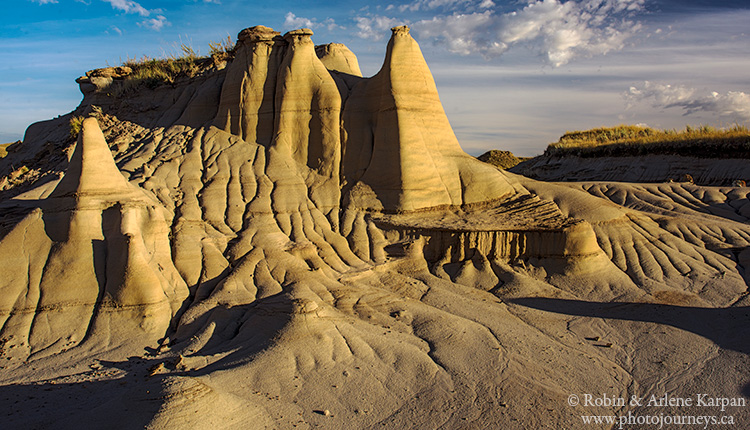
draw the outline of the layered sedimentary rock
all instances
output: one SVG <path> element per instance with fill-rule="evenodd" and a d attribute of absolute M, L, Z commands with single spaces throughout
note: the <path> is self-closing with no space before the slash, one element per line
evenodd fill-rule
<path fill-rule="evenodd" d="M 394 28 L 381 71 L 371 78 L 362 78 L 355 56 L 341 44 L 314 46 L 310 29 L 293 30 L 283 36 L 269 28 L 258 25 L 240 32 L 232 61 L 226 67 L 207 72 L 170 90 L 158 87 L 124 101 L 112 94 L 126 94 L 128 70 L 99 70 L 78 79 L 85 96 L 80 113 L 100 118 L 87 118 L 63 178 L 4 203 L 20 220 L 0 243 L 11 264 L 3 287 L 5 331 L 30 331 L 32 349 L 45 349 L 73 331 L 79 341 L 96 326 L 99 316 L 113 309 L 134 315 L 146 332 L 164 333 L 171 324 L 184 337 L 199 329 L 217 305 L 241 306 L 285 291 L 285 286 L 311 279 L 310 269 L 324 281 L 405 255 L 393 250 L 402 247 L 437 268 L 464 260 L 476 251 L 489 259 L 581 260 L 597 253 L 596 241 L 588 223 L 564 217 L 552 202 L 535 199 L 511 177 L 462 152 L 440 103 L 435 84 L 419 48 L 406 27 Z M 51 123 L 30 127 L 28 138 L 52 133 Z M 151 100 L 165 97 L 172 90 L 173 105 L 154 107 Z M 440 218 L 473 220 L 431 224 L 425 214 Z M 99 125 L 112 139 L 118 168 Z M 59 315 L 76 315 L 75 330 Z M 52 312 L 41 324 L 38 314 Z M 524 223 L 506 222 L 516 217 Z M 24 251 L 11 256 L 16 247 Z"/>
<path fill-rule="evenodd" d="M 362 75 L 357 58 L 352 51 L 348 49 L 345 45 L 337 43 L 332 43 L 328 44 L 315 46 L 316 53 L 325 67 L 330 71 L 337 72 L 358 77 L 362 77 Z"/>
<path fill-rule="evenodd" d="M 419 48 L 406 27 L 394 28 L 382 70 L 372 78 L 350 80 L 361 75 L 356 59 L 346 47 L 336 44 L 313 46 L 310 30 L 294 30 L 282 37 L 266 27 L 258 26 L 240 32 L 236 58 L 227 70 L 218 113 L 213 124 L 245 140 L 290 153 L 294 160 L 333 182 L 333 187 L 317 193 L 319 199 L 330 207 L 338 204 L 338 180 L 342 180 L 347 202 L 359 208 L 398 212 L 471 204 L 504 198 L 515 192 L 508 179 L 494 169 L 477 162 L 462 151 L 445 115 L 432 77 Z M 336 73 L 335 78 L 348 82 L 338 86 L 329 71 Z M 333 194 L 327 200 L 322 194 Z"/>
<path fill-rule="evenodd" d="M 596 157 L 592 158 L 569 156 L 564 157 L 541 155 L 512 168 L 511 171 L 542 181 L 611 181 L 636 182 L 686 182 L 690 181 L 704 186 L 725 186 L 741 183 L 747 183 L 750 178 L 750 166 L 744 158 L 731 158 L 732 154 L 722 154 L 724 158 L 699 158 L 674 154 L 670 155 L 655 154 L 644 156 Z"/>

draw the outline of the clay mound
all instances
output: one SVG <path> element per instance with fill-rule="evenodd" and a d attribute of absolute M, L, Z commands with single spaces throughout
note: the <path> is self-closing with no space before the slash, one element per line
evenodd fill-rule
<path fill-rule="evenodd" d="M 490 150 L 477 157 L 477 159 L 484 162 L 505 170 L 509 169 L 521 163 L 521 160 L 514 155 L 510 151 L 494 150 Z"/>
<path fill-rule="evenodd" d="M 0 161 L 0 169 L 6 177 L 22 165 L 35 175 L 9 185 L 0 196 L 0 256 L 5 264 L 0 286 L 0 410 L 10 428 L 145 427 L 159 429 L 195 427 L 352 428 L 578 428 L 583 409 L 566 406 L 570 393 L 607 393 L 614 396 L 694 396 L 698 391 L 738 396 L 747 385 L 747 276 L 749 239 L 747 195 L 741 189 L 612 183 L 548 184 L 500 171 L 463 153 L 449 125 L 421 52 L 405 27 L 394 28 L 381 72 L 369 79 L 357 76 L 353 54 L 334 44 L 316 48 L 306 28 L 282 35 L 260 25 L 241 32 L 232 62 L 212 66 L 196 77 L 116 97 L 128 77 L 81 82 L 84 100 L 74 114 L 30 126 L 23 143 Z M 69 118 L 89 115 L 68 161 Z M 650 409 L 590 407 L 589 414 L 654 413 Z M 665 407 L 664 413 L 699 415 L 707 411 Z M 731 410 L 737 423 L 749 422 L 746 409 Z"/>

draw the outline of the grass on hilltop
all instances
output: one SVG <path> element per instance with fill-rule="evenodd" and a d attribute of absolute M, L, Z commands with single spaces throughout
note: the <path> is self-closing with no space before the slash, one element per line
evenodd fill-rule
<path fill-rule="evenodd" d="M 550 144 L 544 153 L 548 156 L 570 156 L 589 157 L 655 155 L 656 154 L 711 158 L 750 158 L 750 132 L 747 126 L 737 125 L 725 129 L 708 126 L 692 127 L 688 125 L 684 131 L 670 130 L 660 130 L 648 127 L 628 125 L 620 125 L 615 127 L 601 128 L 584 131 L 567 132 L 555 143 Z"/>
<path fill-rule="evenodd" d="M 123 85 L 119 92 L 119 96 L 129 92 L 137 87 L 142 86 L 152 89 L 165 84 L 173 84 L 177 78 L 184 76 L 190 78 L 197 75 L 208 65 L 230 60 L 234 55 L 234 46 L 229 35 L 227 38 L 218 42 L 209 42 L 209 56 L 200 56 L 189 44 L 181 43 L 179 47 L 180 54 L 170 54 L 163 58 L 152 58 L 144 55 L 141 59 L 127 59 L 122 65 L 129 68 L 133 71 L 125 77 Z"/>

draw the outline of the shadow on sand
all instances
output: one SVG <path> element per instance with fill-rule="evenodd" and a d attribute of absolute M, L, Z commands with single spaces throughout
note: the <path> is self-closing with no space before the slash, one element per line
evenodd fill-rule
<path fill-rule="evenodd" d="M 203 368 L 179 370 L 173 367 L 179 357 L 177 353 L 190 344 L 190 338 L 177 340 L 169 352 L 162 354 L 152 347 L 145 347 L 142 356 L 133 356 L 121 361 L 96 360 L 91 370 L 73 374 L 66 378 L 28 383 L 10 383 L 0 386 L 0 429 L 81 429 L 146 428 L 164 407 L 165 399 L 176 394 L 164 387 L 167 380 L 176 377 L 195 377 L 248 364 L 256 354 L 271 346 L 273 340 L 291 319 L 294 307 L 289 295 L 282 292 L 248 304 L 227 308 L 217 307 L 195 322 L 187 331 L 198 336 L 207 336 L 208 341 L 197 349 L 199 355 L 223 354 L 229 352 L 217 361 Z M 152 373 L 157 366 L 166 366 L 166 373 Z M 105 373 L 114 374 L 110 378 Z"/>
<path fill-rule="evenodd" d="M 506 302 L 544 311 L 561 314 L 597 318 L 647 322 L 667 325 L 699 335 L 713 342 L 722 349 L 731 350 L 750 355 L 750 307 L 707 308 L 648 303 L 612 302 L 607 303 L 539 297 L 527 298 L 507 299 Z M 750 398 L 750 382 L 742 390 L 743 395 Z"/>

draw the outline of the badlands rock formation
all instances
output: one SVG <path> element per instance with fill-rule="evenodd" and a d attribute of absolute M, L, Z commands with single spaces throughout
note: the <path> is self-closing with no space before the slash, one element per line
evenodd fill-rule
<path fill-rule="evenodd" d="M 712 186 L 728 186 L 739 180 L 746 182 L 750 179 L 750 165 L 745 158 L 731 158 L 731 154 L 715 154 L 715 158 L 701 158 L 688 156 L 655 154 L 646 156 L 631 156 L 586 158 L 574 156 L 561 157 L 544 155 L 536 157 L 510 169 L 515 173 L 539 180 L 550 181 L 612 181 L 635 182 L 684 182 L 689 176 L 696 184 Z"/>
<path fill-rule="evenodd" d="M 153 88 L 132 86 L 126 69 L 93 71 L 78 80 L 85 98 L 73 114 L 30 126 L 24 139 L 0 163 L 0 256 L 4 264 L 0 287 L 0 403 L 8 428 L 375 428 L 580 428 L 582 415 L 692 414 L 723 411 L 672 407 L 570 406 L 569 395 L 650 396 L 695 396 L 697 392 L 736 399 L 748 394 L 748 294 L 746 269 L 750 263 L 750 206 L 745 188 L 709 188 L 683 184 L 543 183 L 498 170 L 463 153 L 443 111 L 433 78 L 408 27 L 394 27 L 382 68 L 373 78 L 362 77 L 355 55 L 341 44 L 314 46 L 307 28 L 282 35 L 259 25 L 240 32 L 233 60 L 205 67 L 198 76 Z M 69 137 L 70 119 L 86 116 L 75 144 Z M 747 408 L 725 410 L 741 426 L 749 422 Z"/>

